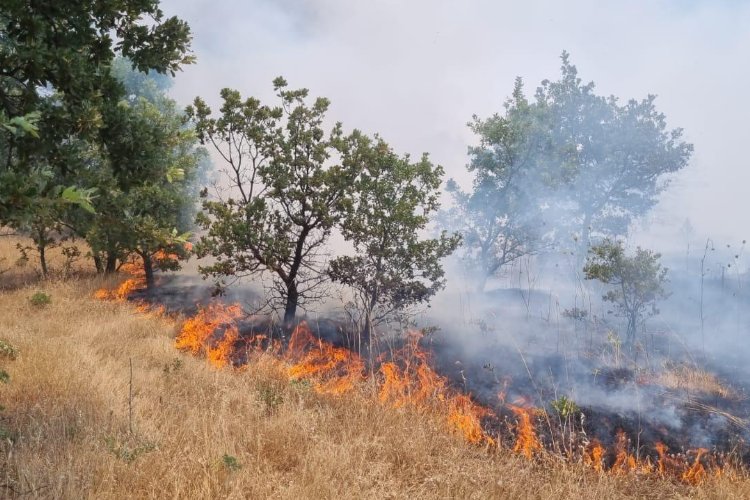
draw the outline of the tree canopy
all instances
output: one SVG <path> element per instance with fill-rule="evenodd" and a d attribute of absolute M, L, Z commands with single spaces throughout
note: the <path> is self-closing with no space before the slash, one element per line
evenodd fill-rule
<path fill-rule="evenodd" d="M 388 319 L 403 313 L 411 306 L 428 302 L 433 295 L 445 286 L 444 272 L 440 261 L 456 249 L 460 239 L 443 232 L 438 238 L 425 238 L 421 235 L 438 206 L 439 192 L 443 171 L 442 167 L 433 165 L 426 154 L 414 162 L 407 156 L 399 156 L 379 136 L 373 140 L 355 133 L 344 151 L 344 156 L 358 163 L 358 173 L 353 186 L 352 201 L 342 219 L 341 226 L 343 237 L 354 245 L 354 255 L 339 256 L 331 262 L 329 274 L 333 280 L 348 286 L 355 292 L 354 307 L 361 330 L 367 340 L 373 327 Z"/>
<path fill-rule="evenodd" d="M 349 162 L 335 162 L 342 135 L 341 125 L 336 124 L 326 133 L 323 123 L 330 101 L 321 97 L 307 104 L 307 89 L 288 90 L 285 79 L 277 78 L 273 83 L 280 104 L 271 108 L 254 98 L 242 99 L 238 91 L 224 89 L 221 93 L 223 102 L 217 119 L 203 100 L 198 97 L 188 110 L 203 144 L 211 144 L 224 161 L 225 186 L 218 186 L 214 198 L 206 199 L 198 220 L 205 233 L 195 247 L 199 257 L 212 256 L 215 262 L 201 267 L 202 274 L 216 278 L 219 286 L 238 278 L 269 273 L 272 278 L 269 296 L 271 304 L 281 302 L 284 307 L 284 321 L 288 323 L 294 319 L 299 305 L 320 298 L 319 290 L 324 280 L 321 258 L 333 227 L 340 219 L 356 172 Z"/>
<path fill-rule="evenodd" d="M 597 239 L 626 235 L 632 221 L 648 212 L 657 203 L 659 194 L 667 187 L 670 175 L 686 167 L 694 147 L 682 140 L 682 129 L 668 129 L 665 115 L 656 110 L 654 95 L 622 104 L 615 96 L 604 97 L 596 94 L 593 81 L 584 85 L 567 53 L 562 54 L 561 77 L 557 81 L 543 80 L 531 101 L 525 97 L 521 80 L 517 78 L 512 97 L 505 103 L 505 111 L 483 120 L 475 117 L 470 126 L 479 138 L 479 145 L 469 148 L 469 170 L 475 174 L 472 192 L 463 192 L 456 183 L 448 185 L 454 196 L 454 208 L 448 219 L 464 236 L 466 260 L 478 275 L 479 288 L 483 288 L 485 279 L 498 274 L 518 257 L 549 248 L 575 252 L 582 261 L 594 235 Z"/>

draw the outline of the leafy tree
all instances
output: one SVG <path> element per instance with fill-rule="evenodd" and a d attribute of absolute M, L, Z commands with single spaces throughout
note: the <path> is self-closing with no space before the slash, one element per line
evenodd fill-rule
<path fill-rule="evenodd" d="M 593 83 L 583 84 L 567 53 L 562 53 L 561 78 L 556 81 L 544 80 L 531 101 L 525 97 L 520 79 L 516 83 L 512 97 L 505 103 L 505 112 L 483 120 L 475 119 L 471 126 L 480 139 L 479 146 L 470 148 L 471 162 L 469 167 L 475 174 L 473 191 L 465 194 L 452 184 L 456 208 L 453 214 L 464 236 L 468 260 L 480 272 L 479 287 L 483 289 L 485 277 L 493 275 L 515 259 L 549 246 L 567 247 L 572 236 L 582 251 L 577 254 L 582 262 L 593 234 L 599 237 L 625 236 L 631 222 L 652 208 L 667 185 L 669 176 L 686 166 L 692 153 L 692 145 L 682 141 L 682 129 L 668 129 L 665 116 L 655 109 L 655 95 L 621 104 L 617 98 L 596 95 Z"/>
<path fill-rule="evenodd" d="M 644 317 L 659 314 L 656 305 L 658 300 L 666 298 L 668 294 L 665 289 L 667 269 L 662 267 L 659 261 L 661 255 L 638 247 L 634 256 L 627 256 L 621 243 L 608 239 L 590 249 L 590 255 L 583 269 L 586 279 L 595 279 L 613 287 L 603 296 L 603 300 L 614 303 L 617 307 L 620 314 L 627 319 L 627 340 L 632 343 L 635 339 L 637 326 Z"/>
<path fill-rule="evenodd" d="M 668 186 L 668 175 L 678 171 L 686 166 L 693 151 L 692 145 L 682 141 L 682 129 L 668 129 L 665 115 L 657 111 L 655 105 L 656 96 L 650 95 L 641 100 L 632 99 L 621 105 L 615 96 L 604 97 L 594 94 L 594 82 L 583 84 L 574 65 L 570 63 L 568 55 L 565 51 L 562 55 L 561 78 L 556 81 L 545 80 L 537 90 L 535 107 L 541 111 L 544 121 L 541 125 L 554 145 L 554 163 L 558 165 L 557 172 L 549 172 L 555 190 L 547 197 L 555 215 L 558 227 L 567 228 L 577 234 L 584 252 L 588 248 L 592 233 L 612 237 L 626 235 L 630 221 L 648 212 L 658 200 L 658 195 Z"/>
<path fill-rule="evenodd" d="M 67 145 L 79 139 L 97 139 L 102 122 L 103 107 L 116 104 L 122 96 L 122 87 L 110 72 L 110 65 L 117 54 L 127 56 L 140 71 L 154 70 L 174 73 L 180 66 L 194 61 L 189 54 L 190 32 L 186 23 L 174 17 L 166 19 L 158 6 L 158 0 L 119 0 L 111 2 L 92 0 L 65 2 L 11 0 L 4 2 L 0 15 L 0 115 L 11 121 L 35 115 L 46 130 L 39 134 L 45 141 L 32 141 L 13 133 L 0 138 L 0 223 L 7 223 L 9 217 L 21 217 L 42 198 L 54 191 L 66 192 L 71 202 L 90 201 L 89 193 L 73 189 L 62 190 L 46 180 L 76 182 L 68 167 Z M 49 94 L 54 94 L 54 106 L 47 105 Z M 46 186 L 44 194 L 36 191 L 40 185 Z M 54 137 L 45 137 L 45 131 L 53 131 Z"/>
<path fill-rule="evenodd" d="M 523 94 L 521 80 L 517 79 L 512 98 L 505 102 L 505 114 L 496 114 L 485 120 L 475 117 L 469 125 L 480 140 L 479 146 L 469 148 L 470 162 L 467 168 L 474 173 L 473 192 L 463 192 L 455 181 L 449 181 L 448 190 L 453 196 L 454 206 L 447 214 L 447 225 L 458 229 L 463 238 L 464 257 L 468 265 L 476 274 L 477 290 L 484 290 L 487 279 L 500 273 L 505 266 L 526 255 L 535 253 L 540 247 L 540 220 L 535 196 L 540 184 L 541 163 L 547 156 L 548 142 L 540 132 L 536 109 L 528 103 Z"/>
<path fill-rule="evenodd" d="M 320 287 L 325 277 L 322 273 L 320 258 L 333 227 L 340 220 L 355 173 L 353 167 L 336 163 L 337 145 L 342 139 L 341 125 L 337 124 L 327 135 L 322 124 L 330 101 L 319 97 L 310 106 L 306 102 L 308 90 L 286 90 L 287 82 L 278 77 L 273 83 L 281 105 L 270 108 L 254 98 L 242 99 L 238 91 L 227 89 L 220 91 L 223 102 L 218 119 L 213 117 L 211 110 L 199 97 L 188 110 L 202 142 L 213 146 L 224 161 L 225 185 L 217 185 L 215 198 L 205 200 L 197 221 L 206 232 L 195 247 L 198 257 L 212 256 L 215 262 L 201 267 L 202 274 L 216 278 L 219 290 L 230 280 L 266 273 L 271 273 L 270 302 L 284 304 L 284 321 L 288 323 L 294 320 L 298 306 L 321 297 Z"/>
<path fill-rule="evenodd" d="M 399 156 L 378 136 L 373 141 L 355 132 L 342 148 L 343 156 L 357 165 L 359 174 L 353 185 L 353 200 L 341 222 L 343 236 L 354 245 L 355 255 L 337 257 L 330 264 L 329 274 L 333 280 L 350 286 L 355 294 L 356 309 L 362 313 L 360 320 L 364 339 L 368 339 L 373 328 L 391 316 L 403 313 L 411 306 L 428 302 L 433 295 L 445 286 L 444 272 L 439 261 L 455 250 L 460 240 L 458 236 L 448 236 L 444 231 L 438 238 L 428 239 L 421 237 L 429 221 L 429 217 L 438 207 L 439 190 L 443 169 L 432 164 L 426 154 L 418 161 L 414 162 L 407 156 Z"/>
<path fill-rule="evenodd" d="M 173 269 L 179 268 L 179 259 L 188 256 L 184 250 L 190 227 L 181 215 L 184 211 L 191 211 L 195 199 L 191 184 L 199 164 L 206 156 L 205 150 L 196 147 L 198 142 L 195 132 L 186 125 L 186 118 L 171 100 L 149 79 L 133 78 L 128 86 L 128 99 L 121 101 L 104 115 L 105 126 L 102 131 L 109 148 L 104 152 L 98 151 L 85 174 L 89 183 L 98 186 L 107 197 L 99 205 L 97 212 L 84 224 L 86 237 L 94 253 L 95 260 L 100 271 L 113 272 L 118 260 L 123 261 L 131 254 L 137 255 L 143 263 L 147 287 L 154 287 L 154 268 Z"/>

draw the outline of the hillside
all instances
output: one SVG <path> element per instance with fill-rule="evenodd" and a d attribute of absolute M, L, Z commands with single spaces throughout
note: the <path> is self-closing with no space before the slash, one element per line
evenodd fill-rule
<path fill-rule="evenodd" d="M 0 294 L 0 339 L 16 349 L 15 359 L 6 356 L 0 362 L 10 379 L 0 386 L 2 450 L 2 497 L 82 498 L 165 497 L 198 498 L 636 498 L 694 497 L 699 498 L 748 498 L 750 482 L 735 475 L 708 479 L 694 487 L 652 477 L 598 473 L 581 464 L 566 464 L 547 454 L 530 461 L 506 449 L 493 450 L 468 444 L 433 416 L 408 409 L 390 409 L 378 403 L 367 383 L 341 397 L 317 394 L 309 385 L 290 381 L 282 365 L 269 356 L 238 369 L 215 369 L 202 359 L 177 352 L 173 342 L 180 322 L 137 313 L 133 304 L 104 302 L 90 298 L 102 282 L 85 277 L 41 283 L 13 268 L 1 278 L 6 287 Z M 41 289 L 52 298 L 47 306 L 33 306 L 28 298 Z M 8 237 L 3 242 L 3 255 L 13 259 Z"/>

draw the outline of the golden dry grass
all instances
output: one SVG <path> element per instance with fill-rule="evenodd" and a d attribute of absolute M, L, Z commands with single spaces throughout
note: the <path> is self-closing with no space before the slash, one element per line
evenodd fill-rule
<path fill-rule="evenodd" d="M 10 374 L 10 383 L 0 385 L 0 497 L 87 498 L 648 498 L 750 498 L 750 481 L 723 478 L 693 488 L 653 478 L 619 477 L 596 473 L 580 465 L 556 462 L 551 456 L 532 463 L 508 451 L 491 452 L 469 445 L 447 431 L 440 420 L 408 411 L 384 408 L 368 395 L 368 387 L 341 398 L 318 395 L 304 384 L 291 383 L 275 361 L 261 361 L 241 370 L 216 370 L 201 359 L 178 353 L 173 346 L 176 325 L 166 320 L 135 314 L 131 304 L 100 302 L 89 298 L 99 283 L 93 280 L 33 284 L 0 294 L 0 337 L 19 349 L 15 360 L 0 358 L 0 366 Z M 39 288 L 50 294 L 53 303 L 43 308 L 33 307 L 27 298 Z M 132 434 L 129 415 L 130 365 L 132 359 Z"/>
<path fill-rule="evenodd" d="M 656 381 L 665 388 L 685 390 L 691 392 L 721 397 L 722 398 L 733 398 L 737 397 L 735 391 L 720 381 L 716 375 L 695 366 L 684 364 L 667 364 L 658 375 Z"/>

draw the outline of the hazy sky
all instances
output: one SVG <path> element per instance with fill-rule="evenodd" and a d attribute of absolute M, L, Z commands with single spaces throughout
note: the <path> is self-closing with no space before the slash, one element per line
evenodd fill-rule
<path fill-rule="evenodd" d="M 161 0 L 164 12 L 188 20 L 194 34 L 193 47 L 199 62 L 177 76 L 172 95 L 185 105 L 197 94 L 215 104 L 220 87 L 238 88 L 244 95 L 272 98 L 272 78 L 283 74 L 292 87 L 308 87 L 313 95 L 332 99 L 329 117 L 344 122 L 345 129 L 358 128 L 371 133 L 378 132 L 399 151 L 417 154 L 426 151 L 454 177 L 465 178 L 466 148 L 473 138 L 465 125 L 474 113 L 484 117 L 500 109 L 518 75 L 523 77 L 530 95 L 543 78 L 558 78 L 561 51 L 568 50 L 584 81 L 594 80 L 599 94 L 613 94 L 623 99 L 658 94 L 657 107 L 666 114 L 670 127 L 684 127 L 686 139 L 696 145 L 691 166 L 680 174 L 651 218 L 650 235 L 665 236 L 689 217 L 697 232 L 721 241 L 750 237 L 750 204 L 749 105 L 745 93 L 750 78 L 750 2 L 738 1 L 535 1 L 524 2 L 436 0 Z"/>

